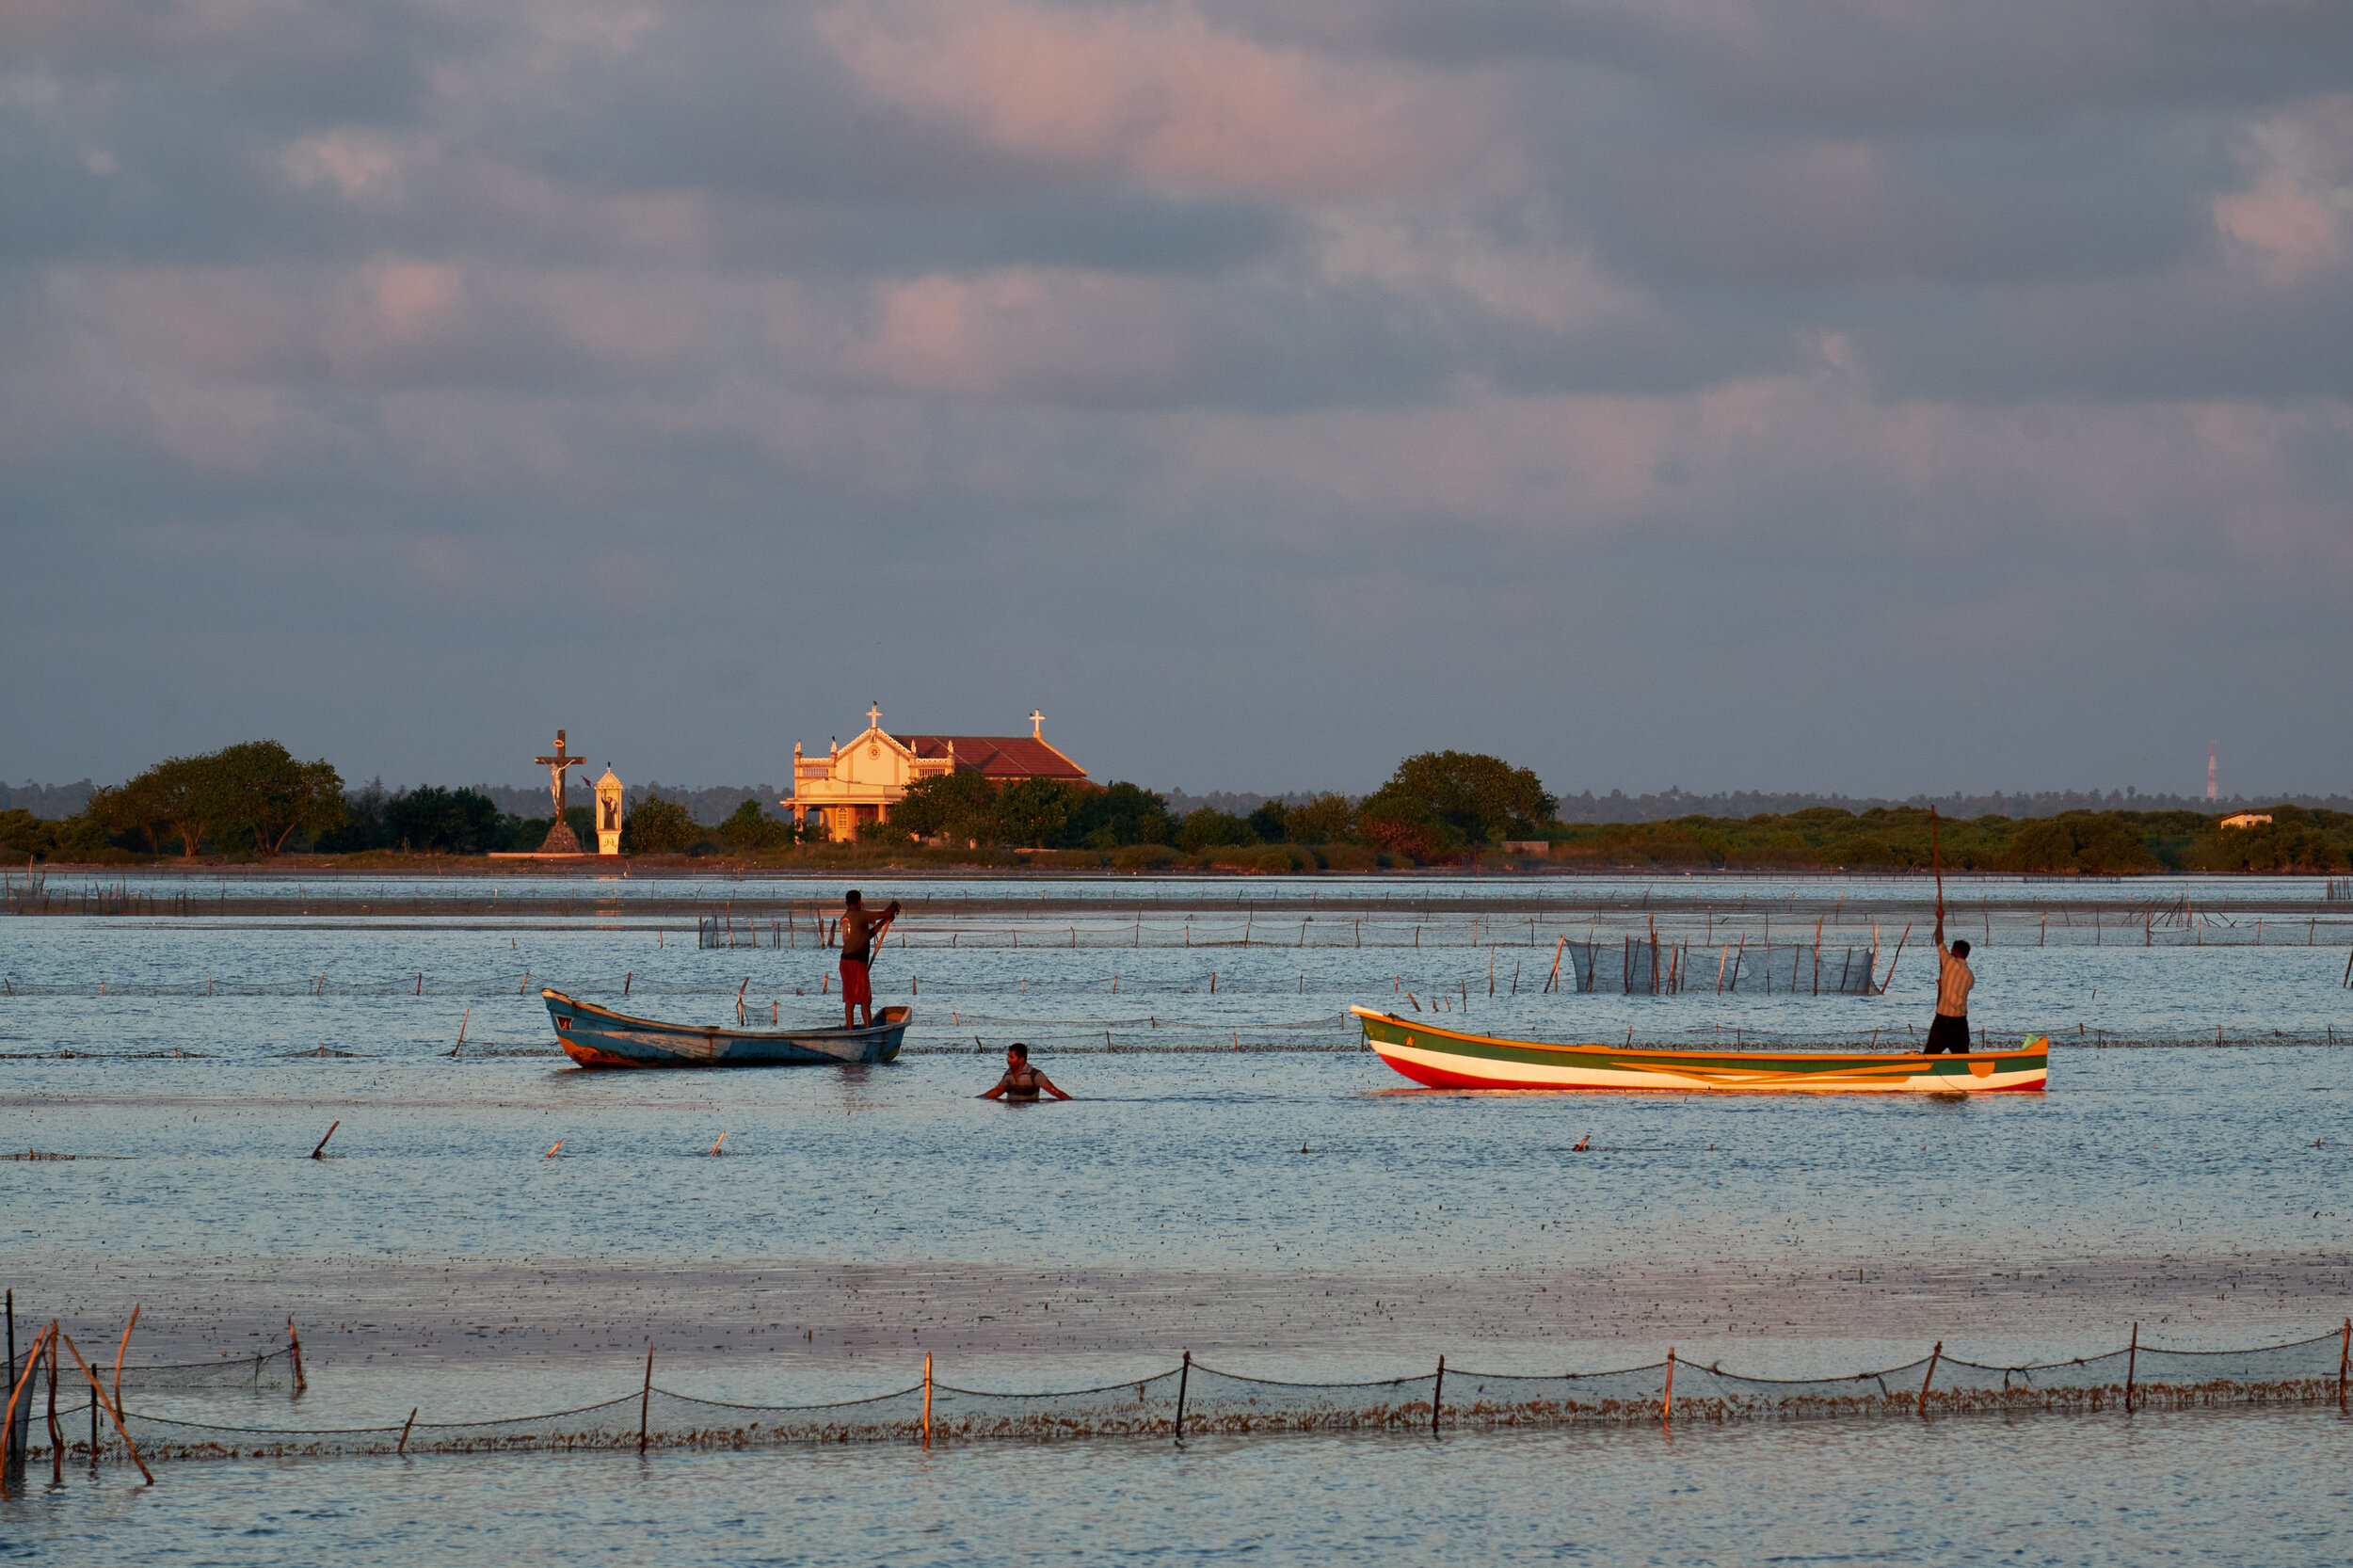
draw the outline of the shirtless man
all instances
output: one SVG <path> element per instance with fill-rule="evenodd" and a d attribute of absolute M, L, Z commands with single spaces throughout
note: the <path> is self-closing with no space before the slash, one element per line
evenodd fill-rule
<path fill-rule="evenodd" d="M 1061 1090 L 1040 1070 L 1029 1064 L 1027 1045 L 1016 1042 L 1008 1048 L 1006 1071 L 997 1084 L 980 1097 L 993 1099 L 1008 1098 L 1017 1101 L 1037 1101 L 1042 1091 L 1058 1099 L 1067 1100 L 1073 1096 Z"/>
<path fill-rule="evenodd" d="M 1974 974 L 1965 960 L 1971 950 L 1969 942 L 1959 939 L 1945 946 L 1941 920 L 1934 934 L 1940 959 L 1937 1005 L 1924 1053 L 1970 1054 L 1967 999 L 1974 984 Z"/>
<path fill-rule="evenodd" d="M 901 904 L 895 900 L 877 916 L 863 907 L 860 890 L 853 888 L 846 892 L 844 912 L 839 922 L 838 935 L 842 952 L 840 967 L 846 1029 L 858 1027 L 856 1009 L 863 1007 L 866 1026 L 873 1023 L 870 970 L 871 954 L 901 910 Z"/>

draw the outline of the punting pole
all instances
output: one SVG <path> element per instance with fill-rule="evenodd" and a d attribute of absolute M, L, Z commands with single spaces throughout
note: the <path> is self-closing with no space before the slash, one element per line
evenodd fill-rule
<path fill-rule="evenodd" d="M 1662 1424 L 1671 1424 L 1673 1374 L 1676 1357 L 1673 1347 L 1670 1346 L 1668 1350 L 1666 1377 L 1661 1405 L 1661 1415 Z"/>
<path fill-rule="evenodd" d="M 647 1447 L 651 1377 L 654 1350 L 653 1344 L 649 1340 L 647 1360 L 647 1367 L 641 1397 L 641 1422 L 638 1453 L 642 1458 Z"/>
<path fill-rule="evenodd" d="M 1940 1339 L 1935 1343 L 1918 1399 L 1916 1409 L 1918 1415 L 1925 1419 L 1926 1404 L 1934 1373 L 1941 1359 L 1942 1343 Z"/>
<path fill-rule="evenodd" d="M 1183 1425 L 1190 1369 L 1192 1360 L 1189 1349 L 1184 1352 L 1180 1370 L 1180 1379 L 1175 1423 L 1175 1440 L 1180 1446 L 1183 1439 Z M 2341 1375 L 2341 1402 L 2343 1391 L 2343 1380 Z M 2348 1320 L 2348 1324 L 2353 1324 L 2353 1320 Z"/>
<path fill-rule="evenodd" d="M 1941 872 L 1941 856 L 1938 839 L 1938 820 L 1935 808 L 1932 805 L 1929 809 L 1932 866 L 1936 881 L 1936 923 L 1941 937 L 1945 913 L 1945 904 Z"/>
<path fill-rule="evenodd" d="M 1443 1384 L 1445 1369 L 1445 1359 L 1442 1353 L 1438 1360 L 1433 1390 L 1432 1423 L 1431 1431 L 1434 1439 L 1439 1433 L 1439 1419 L 1442 1403 Z"/>

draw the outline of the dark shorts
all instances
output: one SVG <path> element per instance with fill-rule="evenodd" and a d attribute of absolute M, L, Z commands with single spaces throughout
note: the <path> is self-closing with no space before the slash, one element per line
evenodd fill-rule
<path fill-rule="evenodd" d="M 1938 1015 L 1933 1019 L 1925 1048 L 1925 1054 L 1969 1054 L 1971 1049 L 1967 1018 Z"/>
<path fill-rule="evenodd" d="M 872 1005 L 872 995 L 869 965 L 866 961 L 844 957 L 840 963 L 842 998 L 846 1005 Z"/>

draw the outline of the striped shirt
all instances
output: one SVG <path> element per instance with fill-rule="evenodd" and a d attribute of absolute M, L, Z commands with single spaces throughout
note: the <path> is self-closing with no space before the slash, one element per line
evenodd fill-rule
<path fill-rule="evenodd" d="M 1938 987 L 1937 1016 L 1962 1018 L 1967 1016 L 1967 998 L 1974 984 L 1974 975 L 1965 960 L 1940 947 L 1941 968 Z"/>

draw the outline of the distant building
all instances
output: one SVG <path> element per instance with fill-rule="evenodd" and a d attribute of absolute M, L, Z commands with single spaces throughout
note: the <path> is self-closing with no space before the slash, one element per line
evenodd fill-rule
<path fill-rule="evenodd" d="M 959 772 L 977 773 L 1000 785 L 1035 776 L 1086 783 L 1086 771 L 1042 738 L 1043 714 L 1033 710 L 1032 736 L 891 735 L 881 728 L 879 707 L 869 707 L 870 728 L 845 746 L 835 743 L 825 758 L 805 757 L 800 743 L 794 744 L 792 794 L 778 803 L 790 807 L 797 825 L 813 814 L 830 840 L 855 839 L 859 824 L 888 820 L 888 810 L 918 779 Z"/>
<path fill-rule="evenodd" d="M 2217 826 L 2226 829 L 2237 828 L 2242 829 L 2273 823 L 2273 815 L 2268 812 L 2242 811 L 2222 818 Z"/>

